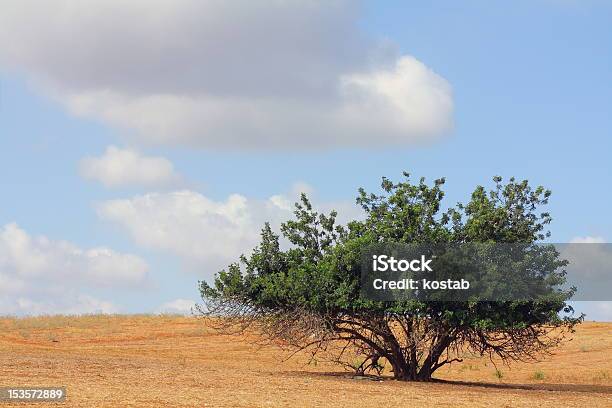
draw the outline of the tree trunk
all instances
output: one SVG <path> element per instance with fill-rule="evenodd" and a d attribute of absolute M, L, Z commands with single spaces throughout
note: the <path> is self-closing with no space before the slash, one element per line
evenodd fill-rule
<path fill-rule="evenodd" d="M 402 381 L 431 381 L 431 374 L 425 375 L 425 371 L 418 369 L 418 362 L 414 361 L 406 361 L 403 355 L 394 354 L 387 358 L 392 366 L 394 379 Z"/>
<path fill-rule="evenodd" d="M 438 362 L 440 357 L 444 351 L 449 345 L 452 339 L 450 336 L 446 335 L 439 339 L 431 348 L 429 354 L 420 366 L 415 355 L 411 354 L 411 358 L 407 361 L 402 352 L 397 349 L 392 352 L 388 358 L 393 368 L 394 379 L 405 381 L 431 381 L 433 373 L 439 367 Z"/>

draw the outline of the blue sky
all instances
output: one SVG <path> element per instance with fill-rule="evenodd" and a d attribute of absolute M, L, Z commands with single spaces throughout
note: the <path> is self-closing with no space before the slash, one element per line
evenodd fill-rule
<path fill-rule="evenodd" d="M 523 177 L 552 189 L 552 242 L 567 242 L 577 237 L 595 237 L 610 242 L 612 223 L 609 213 L 612 140 L 612 6 L 607 2 L 541 0 L 512 2 L 386 2 L 344 3 L 270 10 L 270 5 L 219 6 L 213 10 L 185 1 L 157 15 L 177 18 L 138 20 L 140 6 L 126 7 L 111 33 L 103 10 L 90 0 L 87 14 L 76 2 L 61 14 L 47 14 L 63 24 L 38 24 L 32 3 L 9 1 L 0 6 L 0 40 L 0 180 L 0 229 L 6 242 L 0 244 L 0 291 L 6 291 L 0 314 L 108 311 L 137 312 L 180 309 L 197 298 L 196 281 L 210 276 L 231 254 L 251 245 L 255 231 L 264 219 L 280 220 L 288 214 L 286 206 L 298 190 L 308 189 L 322 208 L 338 207 L 350 216 L 356 188 L 377 189 L 381 176 L 398 177 L 403 170 L 431 179 L 446 176 L 447 202 L 465 201 L 476 184 L 487 184 L 494 175 Z M 180 31 L 199 13 L 217 15 L 216 21 L 204 30 Z M 611 319 L 610 305 L 582 306 L 594 318 Z M 328 90 L 338 83 L 349 85 L 337 94 Z M 160 177 L 150 179 L 140 169 L 149 169 Z M 167 226 L 174 219 L 184 230 Z M 125 171 L 114 179 L 108 173 Z M 6 243 L 21 240 L 21 247 Z M 350 118 L 359 118 L 355 129 Z M 172 57 L 176 63 L 160 63 Z"/>

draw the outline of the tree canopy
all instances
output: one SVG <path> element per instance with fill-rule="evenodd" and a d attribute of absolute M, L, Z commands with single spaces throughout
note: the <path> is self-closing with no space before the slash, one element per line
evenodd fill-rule
<path fill-rule="evenodd" d="M 581 320 L 566 302 L 572 296 L 573 290 L 557 291 L 554 297 L 534 300 L 442 302 L 417 300 L 393 301 L 373 301 L 360 295 L 361 253 L 370 245 L 383 242 L 451 244 L 462 243 L 538 243 L 551 235 L 547 227 L 553 218 L 541 208 L 547 204 L 551 193 L 542 187 L 532 188 L 527 181 L 516 181 L 513 177 L 504 183 L 501 177 L 495 177 L 492 189 L 476 186 L 468 202 L 443 209 L 444 179 L 437 179 L 430 185 L 422 178 L 415 184 L 405 172 L 403 180 L 395 183 L 384 177 L 381 184 L 382 192 L 377 194 L 360 189 L 355 203 L 364 209 L 364 218 L 339 226 L 336 211 L 326 214 L 318 213 L 304 193 L 295 205 L 295 218 L 282 224 L 279 236 L 267 223 L 263 226 L 260 244 L 248 255 L 242 255 L 238 260 L 217 274 L 213 283 L 199 282 L 204 304 L 202 312 L 221 317 L 215 320 L 225 329 L 255 329 L 262 338 L 296 350 L 308 350 L 314 358 L 330 358 L 361 373 L 380 370 L 382 365 L 390 364 L 395 378 L 405 380 L 430 380 L 435 371 L 446 364 L 461 360 L 463 352 L 500 358 L 505 362 L 516 360 L 536 360 L 544 353 L 549 353 Z M 563 283 L 563 262 L 556 253 L 542 264 L 539 273 L 552 277 L 555 283 Z"/>

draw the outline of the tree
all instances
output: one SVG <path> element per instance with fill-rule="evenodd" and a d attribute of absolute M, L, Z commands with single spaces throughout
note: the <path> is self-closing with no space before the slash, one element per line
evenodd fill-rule
<path fill-rule="evenodd" d="M 548 203 L 550 192 L 542 187 L 532 188 L 527 181 L 518 182 L 512 177 L 505 185 L 500 177 L 494 177 L 494 188 L 489 191 L 477 186 L 468 202 L 442 211 L 444 178 L 428 186 L 423 178 L 415 185 L 404 172 L 404 180 L 396 184 L 383 177 L 380 196 L 360 189 L 356 202 L 365 210 L 365 219 L 348 222 L 347 226 L 338 225 L 335 211 L 327 215 L 317 213 L 304 193 L 295 205 L 295 219 L 282 223 L 281 234 L 291 244 L 288 250 L 281 249 L 280 239 L 266 223 L 261 233 L 261 242 L 251 253 L 217 274 L 212 285 L 200 281 L 200 290 L 205 305 L 201 312 L 221 318 L 212 319 L 220 329 L 242 331 L 247 329 L 257 331 L 262 339 L 300 351 L 307 349 L 315 359 L 324 355 L 359 372 L 380 371 L 381 365 L 390 363 L 395 379 L 428 381 L 439 367 L 461 360 L 464 351 L 499 358 L 505 363 L 515 360 L 534 361 L 558 345 L 583 317 L 573 317 L 573 309 L 565 302 L 573 295 L 573 290 L 557 291 L 555 296 L 542 300 L 443 302 L 412 300 L 389 302 L 364 299 L 360 295 L 360 253 L 370 244 L 384 242 L 415 243 L 463 243 L 476 242 L 535 243 L 550 236 L 546 229 L 552 217 L 539 209 Z M 555 284 L 564 282 L 563 262 L 555 252 L 537 272 L 549 276 Z"/>

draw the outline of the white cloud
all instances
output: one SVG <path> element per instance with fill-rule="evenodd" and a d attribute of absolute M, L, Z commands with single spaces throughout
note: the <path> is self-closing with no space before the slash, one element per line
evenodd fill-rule
<path fill-rule="evenodd" d="M 559 246 L 561 258 L 569 262 L 565 269 L 567 273 L 566 278 L 569 286 L 574 286 L 578 289 L 573 299 L 577 301 L 604 301 L 609 300 L 612 292 L 612 247 L 603 237 L 586 236 L 572 238 L 569 244 Z M 602 309 L 593 309 L 598 315 L 602 314 L 612 302 L 605 306 L 605 302 L 599 302 L 606 307 Z M 588 302 L 584 304 L 598 305 L 598 302 Z"/>
<path fill-rule="evenodd" d="M 576 315 L 585 314 L 585 320 L 603 321 L 612 322 L 612 301 L 572 301 L 574 302 L 569 302 L 574 309 Z"/>
<path fill-rule="evenodd" d="M 583 288 L 583 292 L 589 294 L 595 289 L 602 289 L 611 284 L 612 277 L 609 272 L 612 265 L 612 255 L 611 246 L 606 244 L 605 238 L 601 237 L 584 236 L 571 239 L 569 244 L 561 247 L 561 254 L 562 258 L 568 260 L 569 264 L 567 268 L 568 274 L 568 279 L 574 279 L 579 286 Z M 579 291 L 577 296 L 586 296 Z"/>
<path fill-rule="evenodd" d="M 0 303 L 0 309 L 3 314 L 24 315 L 66 314 L 69 315 L 99 313 L 109 314 L 118 312 L 117 306 L 110 302 L 100 300 L 88 295 L 73 293 L 65 293 L 53 299 L 48 298 L 42 301 L 37 301 L 30 298 L 20 297 L 16 299 L 3 299 Z"/>
<path fill-rule="evenodd" d="M 184 299 L 175 299 L 175 300 L 164 303 L 158 308 L 157 313 L 164 313 L 179 314 L 188 315 L 191 313 L 192 309 L 196 303 L 192 300 Z"/>
<path fill-rule="evenodd" d="M 320 148 L 351 146 L 407 145 L 430 140 L 452 127 L 453 105 L 451 87 L 445 80 L 412 56 L 396 54 L 394 47 L 371 40 L 359 28 L 359 5 L 349 1 L 263 1 L 179 0 L 171 2 L 79 0 L 55 2 L 11 0 L 4 2 L 0 16 L 0 63 L 26 74 L 75 114 L 100 120 L 124 130 L 136 140 L 148 143 L 178 144 L 219 149 Z"/>
<path fill-rule="evenodd" d="M 289 195 L 275 195 L 266 200 L 252 199 L 235 193 L 221 201 L 215 201 L 197 192 L 187 190 L 167 193 L 152 193 L 131 198 L 106 201 L 98 204 L 97 211 L 102 218 L 119 224 L 129 233 L 136 243 L 144 247 L 163 251 L 174 254 L 195 265 L 209 277 L 230 262 L 235 262 L 240 254 L 249 252 L 258 244 L 262 227 L 267 220 L 277 232 L 281 222 L 293 217 L 292 211 L 297 191 L 307 189 L 305 185 L 296 185 L 295 192 Z M 331 209 L 339 210 L 341 222 L 353 218 L 357 218 L 361 213 L 357 207 L 345 202 L 326 203 L 318 208 L 327 213 Z"/>
<path fill-rule="evenodd" d="M 570 243 L 595 243 L 599 244 L 604 243 L 606 242 L 604 238 L 600 237 L 585 236 L 583 237 L 575 237 L 570 240 Z"/>
<path fill-rule="evenodd" d="M 0 229 L 0 294 L 2 298 L 0 305 L 0 313 L 68 313 L 101 311 L 108 312 L 116 310 L 111 303 L 98 300 L 82 292 L 83 289 L 136 287 L 142 285 L 145 281 L 148 269 L 146 262 L 135 255 L 119 253 L 104 247 L 88 249 L 82 249 L 71 243 L 64 241 L 55 241 L 43 236 L 33 237 L 14 223 L 9 223 Z"/>
<path fill-rule="evenodd" d="M 186 190 L 169 193 L 152 193 L 128 199 L 111 200 L 98 205 L 98 213 L 105 219 L 117 222 L 125 228 L 139 245 L 149 248 L 164 250 L 186 258 L 201 259 L 208 258 L 225 259 L 239 255 L 241 250 L 254 243 L 258 235 L 257 228 L 261 226 L 254 218 L 253 204 L 241 195 L 233 194 L 224 201 L 216 202 L 196 192 Z M 259 205 L 261 211 L 265 211 L 265 206 Z"/>
<path fill-rule="evenodd" d="M 109 146 L 102 157 L 86 157 L 80 161 L 80 173 L 84 178 L 98 181 L 109 187 L 136 186 L 171 186 L 181 182 L 181 177 L 174 169 L 173 164 L 168 160 L 162 157 L 147 157 L 132 149 L 121 149 L 115 146 Z"/>

